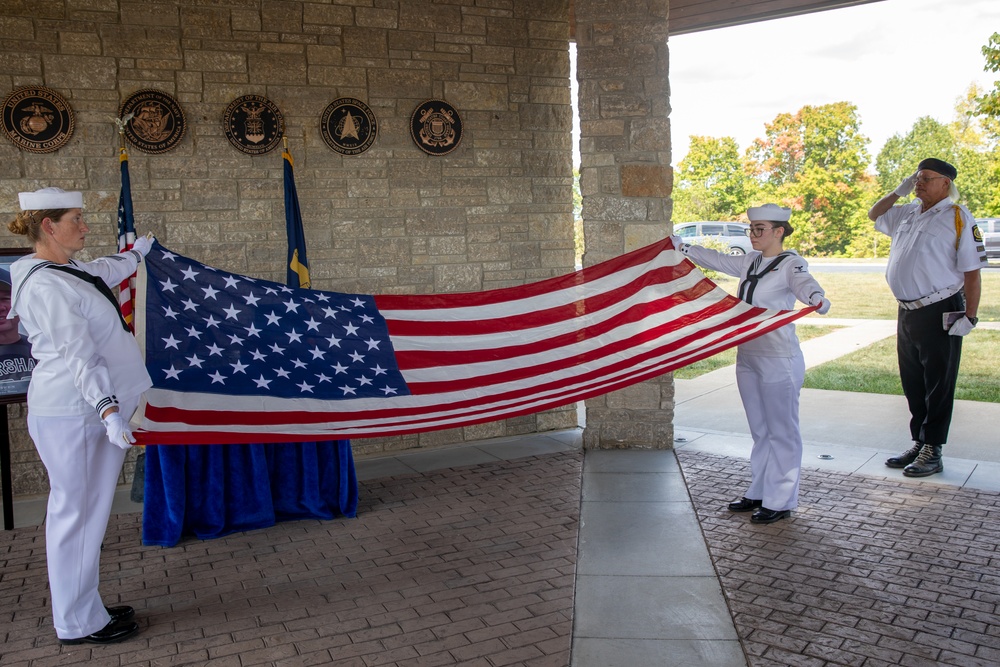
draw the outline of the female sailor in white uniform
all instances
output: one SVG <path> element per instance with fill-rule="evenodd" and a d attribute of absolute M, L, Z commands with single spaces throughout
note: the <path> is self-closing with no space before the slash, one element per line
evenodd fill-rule
<path fill-rule="evenodd" d="M 105 607 L 98 591 L 100 553 L 121 468 L 133 439 L 127 423 L 143 392 L 152 385 L 136 342 L 121 316 L 116 299 L 109 288 L 131 275 L 153 242 L 149 237 L 137 240 L 135 249 L 82 264 L 71 258 L 83 248 L 89 230 L 82 217 L 83 193 L 48 188 L 20 194 L 21 213 L 8 226 L 11 232 L 26 236 L 36 251 L 11 264 L 12 305 L 7 318 L 20 317 L 36 361 L 27 392 L 29 433 L 49 475 L 50 487 L 46 519 L 46 550 L 54 628 L 62 644 L 118 642 L 139 632 L 131 606 Z"/>
<path fill-rule="evenodd" d="M 797 507 L 802 453 L 802 443 L 799 428 L 799 395 L 806 367 L 792 323 L 738 346 L 736 369 L 737 382 L 753 440 L 750 460 L 752 480 L 743 497 L 729 504 L 729 510 L 736 512 L 752 511 L 752 523 L 771 523 L 785 518 Z M 795 252 L 783 250 L 783 240 L 794 231 L 789 223 L 791 210 L 773 203 L 748 209 L 753 252 L 737 256 L 724 254 L 712 249 L 683 243 L 680 237 L 671 237 L 675 247 L 699 265 L 740 278 L 738 297 L 757 307 L 790 310 L 797 299 L 809 305 L 820 305 L 819 314 L 828 312 L 830 305 L 821 286 L 809 273 L 806 261 Z"/>

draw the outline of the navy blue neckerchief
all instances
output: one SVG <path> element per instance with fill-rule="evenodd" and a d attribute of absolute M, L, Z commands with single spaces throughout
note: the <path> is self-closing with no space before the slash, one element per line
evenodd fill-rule
<path fill-rule="evenodd" d="M 758 282 L 762 277 L 777 267 L 783 260 L 792 254 L 788 252 L 783 252 L 778 255 L 760 272 L 756 271 L 763 259 L 763 255 L 758 256 L 751 265 L 746 277 L 739 287 L 738 293 L 738 297 L 748 303 L 752 303 L 753 295 Z"/>
<path fill-rule="evenodd" d="M 51 263 L 46 265 L 47 267 L 67 273 L 93 285 L 113 306 L 125 331 L 131 333 L 131 330 L 121 314 L 120 306 L 110 288 L 100 279 L 84 271 L 59 264 Z"/>

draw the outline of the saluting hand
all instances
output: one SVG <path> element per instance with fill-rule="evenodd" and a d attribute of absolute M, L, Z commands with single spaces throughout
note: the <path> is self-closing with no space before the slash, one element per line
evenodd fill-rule
<path fill-rule="evenodd" d="M 894 191 L 897 196 L 902 197 L 909 195 L 914 190 L 917 174 L 915 171 L 914 173 L 905 178 L 901 183 Z"/>

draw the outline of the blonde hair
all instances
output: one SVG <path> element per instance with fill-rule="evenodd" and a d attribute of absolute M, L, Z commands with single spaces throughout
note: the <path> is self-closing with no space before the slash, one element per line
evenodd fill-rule
<path fill-rule="evenodd" d="M 45 218 L 49 218 L 54 221 L 59 221 L 70 209 L 65 208 L 61 209 L 51 209 L 19 212 L 14 220 L 8 223 L 8 230 L 15 234 L 26 236 L 33 246 L 37 245 L 41 238 L 41 226 L 42 222 Z"/>

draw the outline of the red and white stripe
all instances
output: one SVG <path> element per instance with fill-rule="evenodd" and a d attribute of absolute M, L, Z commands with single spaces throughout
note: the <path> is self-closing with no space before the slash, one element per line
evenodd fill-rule
<path fill-rule="evenodd" d="M 730 295 L 710 281 L 666 240 L 572 274 L 517 287 L 476 293 L 417 296 L 379 295 L 374 299 L 386 320 L 398 362 L 412 395 L 330 401 L 305 398 L 250 397 L 150 389 L 133 421 L 140 444 L 185 444 L 299 441 L 399 435 L 482 423 L 547 410 L 623 388 L 689 364 L 771 331 L 815 310 L 786 311 L 758 309 Z M 144 272 L 140 271 L 138 324 L 142 325 Z"/>

